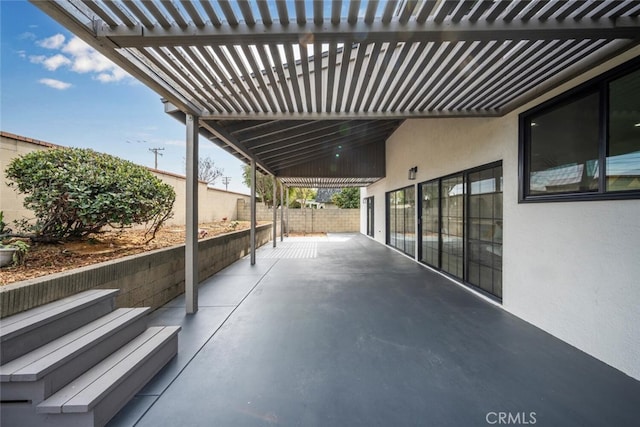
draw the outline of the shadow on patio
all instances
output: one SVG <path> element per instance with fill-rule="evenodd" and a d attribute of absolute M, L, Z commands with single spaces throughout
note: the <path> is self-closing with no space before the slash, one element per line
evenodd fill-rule
<path fill-rule="evenodd" d="M 506 312 L 392 250 L 361 235 L 331 235 L 326 238 L 289 238 L 275 249 L 264 246 L 257 253 L 257 264 L 252 267 L 247 257 L 200 284 L 198 314 L 185 316 L 183 295 L 155 312 L 150 324 L 182 325 L 178 356 L 113 419 L 110 425 L 167 426 L 223 426 L 274 425 L 298 426 L 359 425 L 365 426 L 436 425 L 466 426 L 498 424 L 501 411 L 505 421 L 546 426 L 636 425 L 640 413 L 640 383 Z"/>

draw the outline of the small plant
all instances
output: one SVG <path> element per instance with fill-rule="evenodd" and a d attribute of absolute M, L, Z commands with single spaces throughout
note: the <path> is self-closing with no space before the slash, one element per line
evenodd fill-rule
<path fill-rule="evenodd" d="M 0 242 L 0 249 L 9 249 L 13 251 L 12 260 L 12 265 L 21 265 L 24 261 L 25 256 L 29 249 L 29 245 L 23 241 L 17 240 L 10 243 L 4 244 Z"/>
<path fill-rule="evenodd" d="M 2 211 L 0 211 L 0 236 L 1 236 L 13 233 L 11 229 L 7 227 L 7 225 L 4 221 L 4 212 Z"/>
<path fill-rule="evenodd" d="M 227 232 L 235 231 L 240 224 L 239 221 L 236 220 L 232 220 L 224 225 L 224 231 Z"/>

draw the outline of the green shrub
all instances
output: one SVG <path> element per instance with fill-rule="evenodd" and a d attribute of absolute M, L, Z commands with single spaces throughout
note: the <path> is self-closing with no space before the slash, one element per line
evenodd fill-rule
<path fill-rule="evenodd" d="M 137 224 L 146 224 L 148 233 L 152 233 L 151 240 L 163 223 L 171 217 L 175 194 L 172 187 L 162 182 L 143 167 L 110 155 L 99 153 L 89 149 L 64 148 L 32 152 L 11 161 L 6 171 L 6 177 L 10 180 L 9 185 L 25 195 L 24 206 L 34 212 L 36 222 L 28 224 L 35 240 L 54 241 L 78 239 L 100 231 L 107 225 L 117 228 L 122 228 Z"/>
<path fill-rule="evenodd" d="M 340 208 L 347 209 L 360 208 L 360 189 L 356 187 L 348 187 L 346 188 L 342 188 L 340 192 L 333 195 L 332 198 L 333 203 L 337 205 Z"/>

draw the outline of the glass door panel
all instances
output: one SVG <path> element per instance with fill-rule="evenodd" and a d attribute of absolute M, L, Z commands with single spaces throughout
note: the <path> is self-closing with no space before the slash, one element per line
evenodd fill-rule
<path fill-rule="evenodd" d="M 464 197 L 465 193 L 463 175 L 461 174 L 441 180 L 441 269 L 463 280 L 464 240 Z"/>

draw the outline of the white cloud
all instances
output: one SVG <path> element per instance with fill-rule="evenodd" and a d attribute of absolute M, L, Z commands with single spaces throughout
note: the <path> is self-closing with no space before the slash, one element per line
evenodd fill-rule
<path fill-rule="evenodd" d="M 16 52 L 19 56 L 20 58 L 25 59 L 27 58 L 27 55 L 25 50 L 20 50 Z"/>
<path fill-rule="evenodd" d="M 69 83 L 63 82 L 59 80 L 51 79 L 47 78 L 39 79 L 39 83 L 43 84 L 52 88 L 60 90 L 65 90 L 73 86 Z"/>
<path fill-rule="evenodd" d="M 27 40 L 34 40 L 36 39 L 36 35 L 34 33 L 30 32 L 24 32 L 17 37 L 21 40 L 29 39 Z"/>
<path fill-rule="evenodd" d="M 95 78 L 99 81 L 103 83 L 107 83 L 119 81 L 129 76 L 125 71 L 118 67 L 116 67 L 109 72 L 101 73 Z"/>
<path fill-rule="evenodd" d="M 58 50 L 62 52 L 49 57 L 42 55 L 29 55 L 30 63 L 41 64 L 49 71 L 55 71 L 64 66 L 75 73 L 84 74 L 91 74 L 93 79 L 103 83 L 107 83 L 118 82 L 126 79 L 135 82 L 130 75 L 79 38 L 74 36 L 67 41 L 62 33 L 37 41 L 36 44 L 41 47 L 48 49 Z M 25 53 L 22 57 L 27 57 Z"/>
<path fill-rule="evenodd" d="M 94 49 L 78 37 L 74 36 L 62 49 L 63 52 L 71 54 L 73 56 L 81 56 L 86 55 L 92 52 Z"/>
<path fill-rule="evenodd" d="M 79 38 L 74 36 L 61 50 L 71 56 L 72 60 L 71 70 L 80 73 L 96 73 L 95 79 L 103 83 L 117 82 L 131 76 L 123 70 L 91 47 Z"/>
<path fill-rule="evenodd" d="M 46 56 L 42 55 L 30 55 L 29 58 L 30 62 L 35 64 L 39 64 L 43 63 L 46 59 Z"/>
<path fill-rule="evenodd" d="M 55 35 L 38 41 L 37 44 L 42 47 L 48 49 L 60 49 L 63 45 L 65 41 L 65 36 L 61 34 L 57 34 Z"/>
<path fill-rule="evenodd" d="M 42 62 L 45 68 L 51 71 L 55 71 L 57 68 L 71 64 L 71 60 L 64 56 L 65 55 L 57 54 L 53 56 L 46 59 Z"/>

